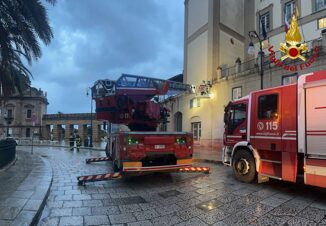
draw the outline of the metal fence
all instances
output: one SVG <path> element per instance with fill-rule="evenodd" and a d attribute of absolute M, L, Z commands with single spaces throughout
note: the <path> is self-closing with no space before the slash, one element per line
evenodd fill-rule
<path fill-rule="evenodd" d="M 259 69 L 259 60 L 260 59 L 256 58 L 245 62 L 239 63 L 229 67 L 222 67 L 218 70 L 217 71 L 217 79 L 216 77 L 215 81 L 222 79 L 225 79 L 232 76 L 245 76 L 249 74 L 256 73 L 258 73 Z M 307 42 L 309 50 L 308 52 L 303 54 L 305 57 L 309 57 L 313 54 L 313 49 L 316 45 L 320 47 L 320 52 L 319 50 L 318 56 L 324 56 L 326 53 L 325 45 L 326 41 L 322 39 L 318 39 L 312 40 Z M 263 65 L 264 69 L 270 69 L 276 66 L 272 62 L 271 64 L 269 57 L 269 53 L 267 52 L 263 57 Z M 297 60 L 295 61 L 291 60 L 286 60 L 282 63 L 285 65 L 295 64 L 301 61 Z M 275 56 L 278 60 L 282 55 L 282 54 L 275 46 Z"/>
<path fill-rule="evenodd" d="M 0 140 L 0 169 L 2 168 L 11 162 L 15 159 L 16 151 L 16 141 L 12 139 L 7 139 L 5 140 Z"/>

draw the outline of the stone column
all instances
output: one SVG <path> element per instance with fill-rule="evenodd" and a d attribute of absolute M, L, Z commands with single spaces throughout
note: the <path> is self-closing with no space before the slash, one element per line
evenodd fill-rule
<path fill-rule="evenodd" d="M 93 137 L 93 142 L 99 142 L 100 140 L 100 125 L 96 123 L 93 122 L 93 135 L 92 133 Z"/>
<path fill-rule="evenodd" d="M 65 140 L 69 140 L 70 134 L 74 132 L 74 125 L 67 124 L 66 127 Z"/>
<path fill-rule="evenodd" d="M 58 141 L 58 127 L 55 123 L 53 126 L 53 139 L 54 141 Z"/>
<path fill-rule="evenodd" d="M 53 130 L 53 140 L 57 141 L 61 141 L 62 137 L 62 128 L 61 124 L 59 125 L 54 125 Z"/>
<path fill-rule="evenodd" d="M 79 124 L 78 127 L 79 134 L 83 141 L 84 141 L 84 140 L 87 136 L 87 125 L 83 124 Z"/>
<path fill-rule="evenodd" d="M 46 125 L 41 127 L 42 131 L 42 135 L 41 139 L 46 140 L 50 140 L 50 131 L 51 133 L 50 129 L 50 125 Z"/>

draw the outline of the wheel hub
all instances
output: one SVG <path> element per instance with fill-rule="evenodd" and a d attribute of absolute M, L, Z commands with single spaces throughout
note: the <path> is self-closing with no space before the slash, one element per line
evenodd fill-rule
<path fill-rule="evenodd" d="M 236 165 L 236 167 L 237 171 L 241 174 L 244 175 L 248 173 L 250 168 L 249 163 L 247 159 L 242 158 L 241 160 L 240 158 Z"/>

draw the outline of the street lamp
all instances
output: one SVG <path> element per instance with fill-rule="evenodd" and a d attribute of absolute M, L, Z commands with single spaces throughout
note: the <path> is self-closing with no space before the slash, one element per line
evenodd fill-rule
<path fill-rule="evenodd" d="M 93 134 L 92 136 L 93 132 L 93 117 L 92 113 L 93 109 L 92 104 L 92 95 L 90 95 L 91 99 L 91 111 L 90 118 L 91 126 L 90 131 L 91 129 L 90 134 L 90 140 L 89 147 L 93 147 Z M 90 86 L 89 88 L 88 86 L 86 95 L 89 96 L 89 90 L 91 90 Z"/>
<path fill-rule="evenodd" d="M 248 49 L 248 54 L 250 55 L 254 55 L 255 53 L 255 49 L 254 45 L 252 41 L 252 38 L 257 38 L 259 42 L 260 49 L 259 53 L 260 57 L 260 71 L 261 85 L 261 89 L 263 89 L 263 78 L 264 74 L 263 63 L 263 57 L 264 53 L 262 49 L 262 43 L 263 41 L 257 33 L 256 31 L 249 31 L 248 33 L 250 40 L 249 46 Z"/>
<path fill-rule="evenodd" d="M 12 122 L 14 118 L 10 115 L 9 115 L 6 113 L 4 117 L 5 122 L 6 120 L 7 126 L 7 131 L 6 134 L 7 132 L 7 137 L 9 137 L 9 126 Z"/>

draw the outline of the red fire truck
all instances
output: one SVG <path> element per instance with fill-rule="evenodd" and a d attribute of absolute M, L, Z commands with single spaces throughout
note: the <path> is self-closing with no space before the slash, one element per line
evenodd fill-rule
<path fill-rule="evenodd" d="M 247 96 L 238 100 L 230 102 L 225 108 L 224 123 L 225 121 L 224 144 L 222 160 L 227 165 L 232 166 L 235 177 L 242 182 L 252 182 L 258 175 L 258 182 L 262 182 L 272 178 L 287 181 L 296 182 L 298 175 L 303 175 L 305 184 L 326 188 L 326 71 L 320 71 L 300 76 L 298 80 L 297 84 L 288 85 L 252 92 Z"/>
<path fill-rule="evenodd" d="M 119 131 L 110 135 L 106 149 L 107 156 L 112 159 L 115 172 L 135 172 L 158 171 L 169 171 L 192 166 L 193 142 L 193 138 L 191 133 L 183 132 L 156 132 L 157 128 L 160 123 L 166 123 L 169 115 L 169 110 L 162 106 L 156 97 L 159 95 L 165 95 L 169 91 L 185 91 L 190 89 L 190 86 L 177 82 L 133 75 L 123 74 L 117 81 L 107 80 L 98 80 L 92 88 L 92 97 L 96 102 L 96 115 L 98 120 L 106 120 L 112 123 L 125 125 L 131 130 L 127 132 Z"/>

